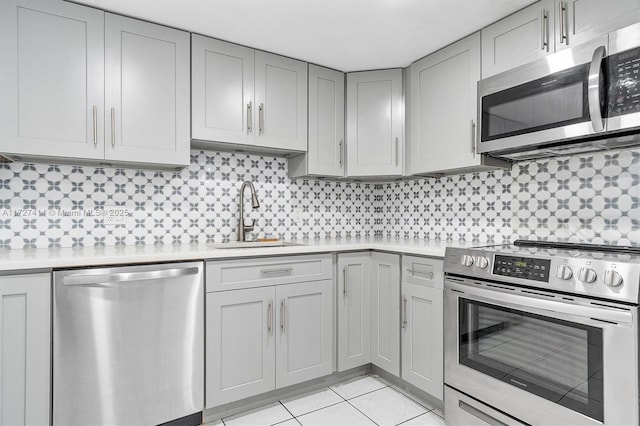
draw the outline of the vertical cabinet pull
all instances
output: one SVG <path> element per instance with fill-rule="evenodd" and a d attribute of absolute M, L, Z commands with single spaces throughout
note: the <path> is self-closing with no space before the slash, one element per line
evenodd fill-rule
<path fill-rule="evenodd" d="M 280 325 L 281 330 L 284 334 L 285 328 L 285 310 L 286 312 L 285 305 L 285 301 L 284 298 L 281 302 L 280 307 L 280 320 L 281 318 Z"/>
<path fill-rule="evenodd" d="M 247 105 L 247 133 L 250 134 L 252 133 L 252 101 L 250 101 Z"/>
<path fill-rule="evenodd" d="M 471 154 L 475 156 L 475 141 L 476 125 L 474 119 L 470 120 L 470 131 L 471 135 L 470 139 L 471 143 Z"/>
<path fill-rule="evenodd" d="M 92 109 L 93 127 L 93 141 L 94 145 L 97 145 L 97 107 L 95 104 Z"/>
<path fill-rule="evenodd" d="M 339 144 L 339 165 L 341 169 L 343 166 L 343 139 L 340 139 Z"/>
<path fill-rule="evenodd" d="M 548 31 L 548 14 L 546 10 L 542 8 L 541 17 L 541 50 L 549 52 Z"/>
<path fill-rule="evenodd" d="M 343 297 L 347 297 L 347 267 L 343 268 Z"/>
<path fill-rule="evenodd" d="M 264 105 L 262 102 L 259 106 L 259 133 L 261 136 L 264 132 Z"/>
<path fill-rule="evenodd" d="M 405 295 L 403 298 L 403 313 L 402 328 L 406 328 L 407 322 L 408 324 L 407 317 L 407 298 Z"/>
<path fill-rule="evenodd" d="M 559 1 L 559 6 L 560 30 L 560 43 L 568 45 L 568 36 L 566 32 L 566 24 L 567 26 L 566 17 L 566 7 L 563 1 Z"/>
<path fill-rule="evenodd" d="M 395 165 L 398 166 L 399 162 L 399 140 L 397 136 L 395 139 Z"/>
<path fill-rule="evenodd" d="M 267 321 L 267 330 L 269 335 L 273 335 L 273 300 L 271 300 L 268 305 L 268 309 L 267 316 L 268 316 Z"/>
<path fill-rule="evenodd" d="M 111 108 L 111 143 L 114 148 L 115 146 L 115 134 L 116 130 L 115 121 L 115 108 Z"/>

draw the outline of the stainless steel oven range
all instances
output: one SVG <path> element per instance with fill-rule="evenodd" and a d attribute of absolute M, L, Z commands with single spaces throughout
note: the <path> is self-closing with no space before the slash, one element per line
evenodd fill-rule
<path fill-rule="evenodd" d="M 640 279 L 640 248 L 517 241 L 512 245 L 494 246 L 466 249 L 448 248 L 445 255 L 444 339 L 445 353 L 445 420 L 448 425 L 491 424 L 576 425 L 639 425 L 639 413 L 638 302 Z"/>

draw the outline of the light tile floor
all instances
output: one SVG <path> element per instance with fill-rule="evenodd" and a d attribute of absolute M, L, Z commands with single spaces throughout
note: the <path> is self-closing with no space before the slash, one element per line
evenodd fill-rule
<path fill-rule="evenodd" d="M 273 425 L 284 426 L 345 426 L 368 425 L 391 426 L 401 425 L 444 426 L 443 414 L 423 402 L 409 396 L 375 376 L 362 376 L 343 383 L 294 398 L 283 400 L 243 413 L 207 424 L 206 426 L 269 426 Z"/>

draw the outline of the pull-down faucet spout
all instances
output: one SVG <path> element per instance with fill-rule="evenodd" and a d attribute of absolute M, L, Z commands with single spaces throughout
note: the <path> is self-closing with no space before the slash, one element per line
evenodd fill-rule
<path fill-rule="evenodd" d="M 259 208 L 260 204 L 258 199 L 256 193 L 255 189 L 253 185 L 250 181 L 245 181 L 242 185 L 239 194 L 239 216 L 238 229 L 237 233 L 238 241 L 243 242 L 246 240 L 246 232 L 250 232 L 254 230 L 255 220 L 252 220 L 251 225 L 245 225 L 244 220 L 244 191 L 247 186 L 250 188 L 251 194 L 252 209 Z"/>

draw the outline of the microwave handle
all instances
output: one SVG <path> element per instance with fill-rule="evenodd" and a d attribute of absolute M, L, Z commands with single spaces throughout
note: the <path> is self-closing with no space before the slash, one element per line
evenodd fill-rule
<path fill-rule="evenodd" d="M 605 55 L 606 51 L 604 46 L 600 46 L 595 49 L 589 69 L 588 82 L 588 97 L 589 109 L 592 125 L 595 132 L 602 132 L 604 129 L 604 122 L 600 105 L 600 91 L 601 65 Z"/>

